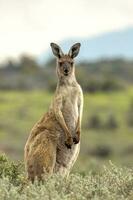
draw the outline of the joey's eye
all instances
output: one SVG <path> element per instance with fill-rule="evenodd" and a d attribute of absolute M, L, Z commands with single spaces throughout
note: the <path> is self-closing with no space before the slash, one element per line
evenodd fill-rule
<path fill-rule="evenodd" d="M 70 62 L 71 65 L 73 65 L 73 62 Z"/>

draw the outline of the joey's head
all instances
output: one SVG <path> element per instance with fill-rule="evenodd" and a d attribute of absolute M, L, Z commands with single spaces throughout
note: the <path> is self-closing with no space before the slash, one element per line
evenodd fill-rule
<path fill-rule="evenodd" d="M 80 48 L 80 43 L 77 43 L 72 46 L 69 51 L 68 54 L 64 54 L 60 47 L 56 44 L 54 43 L 49 44 L 51 45 L 52 51 L 55 56 L 56 56 L 57 60 L 57 73 L 59 77 L 68 77 L 74 74 L 75 72 L 74 62 L 74 58 L 78 55 Z"/>

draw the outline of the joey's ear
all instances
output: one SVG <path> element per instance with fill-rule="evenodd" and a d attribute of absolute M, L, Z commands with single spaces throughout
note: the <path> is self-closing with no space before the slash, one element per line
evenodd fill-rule
<path fill-rule="evenodd" d="M 62 50 L 61 49 L 58 45 L 54 43 L 50 43 L 50 45 L 52 49 L 53 54 L 57 57 L 60 58 L 63 54 Z"/>
<path fill-rule="evenodd" d="M 81 44 L 79 43 L 77 43 L 73 45 L 70 49 L 68 55 L 70 55 L 71 58 L 75 58 L 78 54 L 80 49 Z"/>

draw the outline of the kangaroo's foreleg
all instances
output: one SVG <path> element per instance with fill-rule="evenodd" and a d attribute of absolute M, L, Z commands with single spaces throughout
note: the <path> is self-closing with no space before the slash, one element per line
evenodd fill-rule
<path fill-rule="evenodd" d="M 60 125 L 64 131 L 66 135 L 66 139 L 65 143 L 68 148 L 72 148 L 71 147 L 73 143 L 72 135 L 71 134 L 67 126 L 65 121 L 61 110 L 62 106 L 62 97 L 60 96 L 58 96 L 55 98 L 54 107 L 55 116 Z"/>
<path fill-rule="evenodd" d="M 76 129 L 75 134 L 73 138 L 73 142 L 76 144 L 79 143 L 80 139 L 81 130 L 80 117 L 79 115 L 78 118 Z"/>
<path fill-rule="evenodd" d="M 80 140 L 81 128 L 82 113 L 83 111 L 83 98 L 82 93 L 79 97 L 78 102 L 78 118 L 76 127 L 75 136 L 73 137 L 73 141 L 75 144 L 79 143 Z"/>

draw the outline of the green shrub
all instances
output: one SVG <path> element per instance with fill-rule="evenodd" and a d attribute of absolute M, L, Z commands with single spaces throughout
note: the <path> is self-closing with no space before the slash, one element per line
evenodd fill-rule
<path fill-rule="evenodd" d="M 23 164 L 19 162 L 17 163 L 13 163 L 15 162 L 9 161 L 9 159 L 4 155 L 0 155 L 0 178 L 5 177 L 7 177 L 12 184 L 16 185 L 20 184 L 21 181 L 23 177 Z"/>
<path fill-rule="evenodd" d="M 37 180 L 33 184 L 30 182 L 25 183 L 18 177 L 23 176 L 23 170 L 19 166 L 19 165 L 9 161 L 3 154 L 0 158 L 0 173 L 1 171 L 0 180 L 0 200 L 35 200 L 33 199 L 40 200 L 82 200 L 104 200 L 102 199 L 111 200 L 119 199 L 124 200 L 129 200 L 133 199 L 133 178 L 132 173 L 133 175 L 133 169 L 123 168 L 117 167 L 110 163 L 108 167 L 103 167 L 103 169 L 95 174 L 91 171 L 89 171 L 88 175 L 83 176 L 79 174 L 72 174 L 66 179 L 57 174 L 50 176 L 45 176 L 45 179 L 43 183 L 38 183 Z M 16 184 L 18 181 L 19 178 L 19 184 Z"/>
<path fill-rule="evenodd" d="M 90 150 L 89 149 L 89 154 L 93 156 L 101 158 L 105 158 L 109 157 L 112 153 L 112 149 L 107 145 L 99 145 L 94 148 Z"/>
<path fill-rule="evenodd" d="M 106 121 L 104 125 L 104 128 L 109 129 L 116 129 L 118 127 L 118 123 L 116 119 L 115 115 L 111 114 L 106 118 Z"/>
<path fill-rule="evenodd" d="M 128 109 L 127 116 L 127 123 L 129 127 L 133 127 L 133 100 L 132 98 Z"/>
<path fill-rule="evenodd" d="M 93 129 L 93 128 L 96 129 L 102 128 L 102 124 L 100 116 L 96 114 L 93 114 L 89 119 L 88 123 L 86 127 Z"/>

